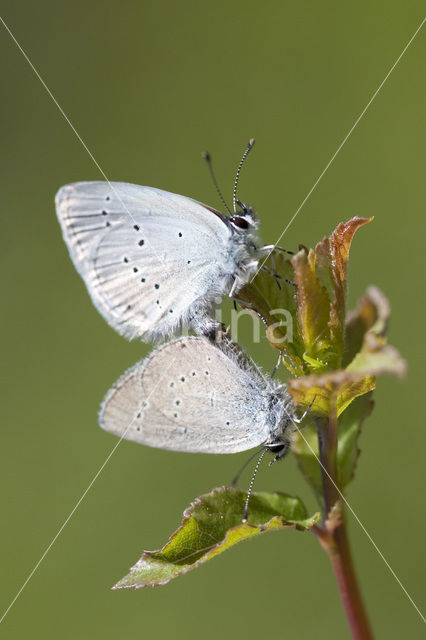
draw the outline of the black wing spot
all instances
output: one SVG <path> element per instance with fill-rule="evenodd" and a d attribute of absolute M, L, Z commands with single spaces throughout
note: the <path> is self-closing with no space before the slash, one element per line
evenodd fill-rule
<path fill-rule="evenodd" d="M 181 378 L 182 383 L 183 382 L 185 382 L 185 378 L 183 375 Z"/>
<path fill-rule="evenodd" d="M 192 373 L 192 376 L 195 376 L 196 374 L 196 373 L 194 370 Z"/>
<path fill-rule="evenodd" d="M 176 406 L 179 406 L 181 402 L 178 398 L 175 402 Z"/>
<path fill-rule="evenodd" d="M 190 264 L 191 262 L 191 260 L 189 260 L 188 259 L 187 264 Z"/>
<path fill-rule="evenodd" d="M 178 418 L 178 413 L 174 413 L 174 418 Z"/>
<path fill-rule="evenodd" d="M 141 431 L 141 427 L 139 426 L 137 426 L 136 429 L 137 431 Z"/>
<path fill-rule="evenodd" d="M 126 257 L 124 257 L 124 262 L 127 263 L 129 262 L 129 259 Z"/>
<path fill-rule="evenodd" d="M 226 421 L 226 425 L 229 426 L 230 424 L 230 422 L 228 421 Z"/>
<path fill-rule="evenodd" d="M 141 418 L 141 413 L 139 412 L 136 416 L 137 419 Z"/>
<path fill-rule="evenodd" d="M 158 306 L 160 303 L 160 302 L 157 298 L 156 303 Z"/>
<path fill-rule="evenodd" d="M 157 282 L 154 286 L 156 290 L 157 288 L 157 291 L 160 287 L 160 286 Z"/>
<path fill-rule="evenodd" d="M 140 229 L 139 225 L 135 224 L 133 228 L 137 231 L 141 230 Z"/>
<path fill-rule="evenodd" d="M 110 227 L 111 225 L 109 221 L 106 222 L 106 227 Z"/>
<path fill-rule="evenodd" d="M 170 387 L 174 387 L 174 382 L 170 382 L 170 386 L 169 384 Z"/>
<path fill-rule="evenodd" d="M 107 215 L 107 211 L 103 210 L 102 211 L 102 215 Z"/>
<path fill-rule="evenodd" d="M 138 268 L 136 267 L 134 267 L 133 270 L 136 274 L 138 272 Z"/>
<path fill-rule="evenodd" d="M 130 304 L 127 305 L 127 310 L 130 310 L 132 307 L 132 305 Z"/>
<path fill-rule="evenodd" d="M 173 313 L 173 309 L 170 309 L 169 312 L 172 313 Z"/>
<path fill-rule="evenodd" d="M 205 370 L 205 375 L 209 375 L 209 371 L 207 370 Z"/>
<path fill-rule="evenodd" d="M 144 245 L 144 241 L 142 238 L 138 243 L 138 245 L 142 247 Z"/>
<path fill-rule="evenodd" d="M 143 277 L 141 279 L 142 284 L 143 283 L 147 280 Z"/>
<path fill-rule="evenodd" d="M 180 231 L 178 234 L 179 237 L 182 237 L 182 233 Z"/>
<path fill-rule="evenodd" d="M 110 196 L 106 196 L 106 201 L 110 201 Z"/>

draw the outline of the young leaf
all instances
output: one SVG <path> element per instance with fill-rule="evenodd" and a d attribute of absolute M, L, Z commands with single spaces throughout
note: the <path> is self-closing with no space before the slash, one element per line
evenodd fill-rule
<path fill-rule="evenodd" d="M 284 363 L 293 375 L 303 375 L 303 361 L 300 356 L 303 352 L 303 342 L 297 321 L 297 311 L 296 290 L 294 284 L 294 270 L 290 261 L 284 257 L 282 253 L 274 251 L 262 267 L 265 267 L 259 270 L 254 279 L 238 292 L 238 299 L 240 303 L 258 314 L 267 328 L 266 334 L 271 346 L 281 351 Z"/>
<path fill-rule="evenodd" d="M 292 450 L 296 457 L 298 467 L 313 491 L 319 502 L 322 508 L 323 504 L 322 496 L 323 492 L 321 470 L 319 462 L 319 450 L 317 432 L 315 425 L 310 425 L 299 432 L 295 432 L 293 438 Z"/>
<path fill-rule="evenodd" d="M 288 387 L 295 403 L 301 408 L 307 408 L 312 402 L 311 413 L 324 417 L 329 416 L 331 397 L 336 394 L 338 416 L 342 413 L 354 399 L 373 390 L 376 385 L 375 377 L 384 374 L 390 374 L 402 377 L 406 370 L 406 363 L 395 348 L 387 344 L 384 336 L 389 315 L 389 304 L 383 294 L 377 289 L 371 287 L 359 304 L 356 311 L 350 314 L 346 332 L 348 347 L 346 353 L 345 360 L 357 350 L 346 368 L 318 375 L 312 375 L 288 380 Z"/>
<path fill-rule="evenodd" d="M 311 413 L 326 419 L 331 414 L 332 402 L 336 401 L 338 420 L 337 481 L 342 490 L 352 478 L 359 453 L 357 442 L 362 422 L 372 411 L 371 391 L 376 387 L 376 376 L 385 373 L 401 377 L 405 373 L 406 363 L 395 348 L 386 344 L 385 334 L 390 310 L 385 296 L 377 289 L 371 287 L 358 305 L 356 311 L 349 314 L 346 330 L 346 346 L 345 361 L 352 357 L 346 368 L 318 375 L 312 375 L 288 380 L 288 387 L 294 401 L 300 408 L 307 407 L 312 402 Z M 322 483 L 320 467 L 317 459 L 318 453 L 317 435 L 314 428 L 308 428 L 295 435 L 293 449 L 302 472 L 318 497 L 322 495 Z"/>
<path fill-rule="evenodd" d="M 233 488 L 221 487 L 197 498 L 183 514 L 182 524 L 160 551 L 145 552 L 141 558 L 131 569 L 129 573 L 115 585 L 113 589 L 164 585 L 177 576 L 184 574 L 241 541 L 266 532 L 286 528 L 305 530 L 313 526 L 319 519 L 319 513 L 309 518 L 303 503 L 297 498 L 281 493 L 253 493 L 250 499 L 248 523 L 243 523 L 242 518 L 246 493 Z"/>
<path fill-rule="evenodd" d="M 274 251 L 253 280 L 237 293 L 240 303 L 258 314 L 267 327 L 266 335 L 272 347 L 279 349 L 282 353 L 282 361 L 292 375 L 301 376 L 312 373 L 318 374 L 339 368 L 344 350 L 344 329 L 347 270 L 350 246 L 356 230 L 372 220 L 356 217 L 339 225 L 329 238 L 325 238 L 311 251 L 302 246 L 291 262 L 285 259 L 281 253 Z M 293 281 L 296 286 L 288 284 L 285 280 Z"/>
<path fill-rule="evenodd" d="M 347 269 L 348 265 L 350 248 L 355 232 L 362 226 L 371 222 L 373 218 L 366 218 L 354 217 L 346 223 L 340 223 L 331 235 L 329 242 L 329 263 L 332 270 L 332 274 L 334 286 L 334 299 L 332 300 L 330 318 L 330 331 L 333 342 L 343 345 L 344 331 L 345 327 L 347 276 Z"/>
<path fill-rule="evenodd" d="M 340 370 L 322 374 L 290 379 L 288 383 L 288 388 L 296 405 L 301 409 L 311 406 L 310 412 L 314 415 L 325 417 L 329 416 L 331 411 L 331 403 L 335 397 L 338 417 L 347 408 L 354 399 L 371 391 L 376 388 L 375 369 L 363 368 L 359 371 Z M 383 367 L 379 372 L 395 373 L 392 369 L 386 372 Z"/>
<path fill-rule="evenodd" d="M 316 253 L 311 249 L 308 254 L 303 250 L 297 253 L 292 260 L 295 271 L 295 279 L 297 287 L 298 315 L 298 322 L 303 340 L 303 348 L 302 359 L 312 367 L 325 370 L 329 367 L 325 354 L 330 348 L 330 332 L 329 327 L 330 301 L 326 287 L 322 285 L 316 273 Z"/>
<path fill-rule="evenodd" d="M 388 300 L 380 290 L 376 287 L 370 286 L 363 297 L 359 302 L 355 310 L 351 311 L 347 314 L 345 333 L 345 350 L 343 358 L 343 367 L 347 366 L 361 349 L 366 332 L 371 331 L 378 335 L 382 336 L 386 335 L 390 313 L 390 306 Z"/>
<path fill-rule="evenodd" d="M 294 278 L 297 285 L 298 321 L 304 342 L 304 352 L 300 355 L 306 364 L 305 373 L 319 373 L 339 368 L 344 350 L 344 332 L 347 279 L 347 268 L 351 243 L 356 230 L 373 219 L 355 217 L 345 223 L 340 223 L 330 237 L 324 239 L 308 252 L 304 250 L 298 252 L 292 260 L 295 272 Z"/>
<path fill-rule="evenodd" d="M 360 436 L 363 422 L 372 413 L 374 406 L 374 402 L 372 399 L 372 393 L 357 398 L 342 415 L 338 424 L 338 446 L 337 457 L 338 479 L 338 486 L 343 489 L 354 477 L 357 461 L 361 451 L 358 447 L 358 440 Z"/>

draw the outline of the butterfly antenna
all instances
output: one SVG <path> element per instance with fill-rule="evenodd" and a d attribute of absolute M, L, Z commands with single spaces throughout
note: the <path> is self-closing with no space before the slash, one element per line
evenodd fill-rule
<path fill-rule="evenodd" d="M 247 522 L 248 511 L 249 501 L 251 496 L 254 483 L 256 476 L 262 460 L 265 454 L 268 449 L 265 447 L 260 456 L 257 463 L 250 482 L 244 507 L 243 516 L 243 520 L 242 518 L 243 524 Z"/>
<path fill-rule="evenodd" d="M 248 154 L 253 147 L 255 142 L 254 138 L 251 138 L 249 141 L 238 166 L 234 183 L 233 196 L 233 210 L 236 215 L 236 201 L 237 203 L 236 195 L 238 182 L 241 169 Z"/>
<path fill-rule="evenodd" d="M 231 485 L 232 487 L 236 487 L 241 476 L 243 472 L 248 465 L 253 459 L 255 457 L 262 451 L 263 451 L 264 447 L 260 449 L 255 451 L 244 463 L 236 475 L 233 479 Z"/>
<path fill-rule="evenodd" d="M 213 170 L 211 157 L 209 152 L 202 152 L 202 156 L 206 162 L 210 173 L 211 178 L 216 190 L 219 197 L 227 212 L 231 215 L 231 212 L 224 198 L 216 180 L 215 175 Z"/>

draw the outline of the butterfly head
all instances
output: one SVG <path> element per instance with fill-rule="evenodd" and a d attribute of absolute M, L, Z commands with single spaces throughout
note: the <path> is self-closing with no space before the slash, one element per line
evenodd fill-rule
<path fill-rule="evenodd" d="M 259 222 L 258 217 L 256 213 L 252 207 L 244 204 L 238 200 L 237 203 L 241 209 L 229 218 L 229 222 L 235 230 L 242 232 L 246 231 L 251 232 L 258 230 Z"/>

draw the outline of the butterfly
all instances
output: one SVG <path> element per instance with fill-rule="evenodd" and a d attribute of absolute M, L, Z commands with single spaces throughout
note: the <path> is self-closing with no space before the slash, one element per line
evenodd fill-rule
<path fill-rule="evenodd" d="M 270 245 L 262 246 L 258 236 L 259 220 L 253 208 L 236 199 L 237 182 L 242 163 L 255 142 L 251 139 L 241 160 L 234 185 L 233 212 L 228 215 L 190 198 L 155 188 L 119 182 L 79 182 L 63 186 L 56 195 L 56 211 L 72 261 L 85 283 L 94 304 L 109 324 L 128 339 L 138 338 L 144 341 L 157 340 L 177 333 L 186 324 L 199 335 L 207 335 L 219 325 L 213 318 L 213 306 L 226 295 L 235 298 L 239 291 L 256 273 L 260 267 L 267 270 L 262 263 L 274 247 Z M 209 163 L 214 183 L 221 194 Z"/>
<path fill-rule="evenodd" d="M 259 243 L 257 235 L 258 220 L 252 208 L 242 205 L 241 211 L 228 217 L 212 208 L 186 197 L 153 188 L 124 183 L 90 182 L 79 182 L 62 187 L 56 195 L 56 210 L 64 238 L 75 266 L 85 283 L 94 304 L 109 324 L 128 339 L 138 338 L 147 341 L 174 334 L 184 325 L 189 325 L 198 333 L 205 333 L 211 322 L 213 304 L 227 294 L 232 297 L 256 273 L 261 258 L 267 255 L 267 249 L 258 247 Z"/>
<path fill-rule="evenodd" d="M 282 458 L 290 446 L 293 423 L 301 421 L 295 417 L 294 405 L 285 385 L 280 384 L 265 376 L 240 347 L 225 336 L 215 342 L 199 336 L 187 336 L 172 340 L 156 349 L 145 359 L 137 363 L 122 375 L 107 393 L 100 410 L 99 421 L 102 428 L 115 435 L 144 445 L 181 452 L 226 454 L 239 452 L 262 445 L 276 454 L 276 459 Z"/>

